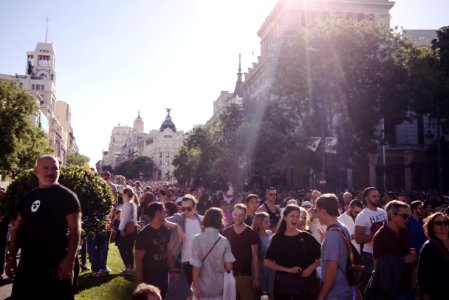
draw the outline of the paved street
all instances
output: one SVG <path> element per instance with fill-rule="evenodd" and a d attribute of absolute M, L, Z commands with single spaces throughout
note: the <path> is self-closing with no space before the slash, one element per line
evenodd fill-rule
<path fill-rule="evenodd" d="M 5 280 L 1 280 L 0 283 L 0 300 L 5 299 L 10 296 L 11 293 L 12 285 L 11 283 L 5 284 L 7 281 Z M 7 278 L 5 274 L 3 274 L 3 278 Z"/>

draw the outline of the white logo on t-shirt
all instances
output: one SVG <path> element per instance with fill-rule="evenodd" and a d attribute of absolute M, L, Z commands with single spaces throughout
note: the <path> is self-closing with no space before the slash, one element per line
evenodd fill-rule
<path fill-rule="evenodd" d="M 34 212 L 36 212 L 39 208 L 41 203 L 40 200 L 35 200 L 37 201 L 34 201 L 31 207 L 31 211 Z"/>

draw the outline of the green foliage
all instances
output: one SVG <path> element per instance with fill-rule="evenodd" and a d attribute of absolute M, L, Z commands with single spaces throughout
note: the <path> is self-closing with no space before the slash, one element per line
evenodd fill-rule
<path fill-rule="evenodd" d="M 152 159 L 148 157 L 143 156 L 130 160 L 128 160 L 122 163 L 115 169 L 115 174 L 119 174 L 131 179 L 151 179 L 153 173 L 154 163 Z"/>
<path fill-rule="evenodd" d="M 34 127 L 29 120 L 29 116 L 37 112 L 38 108 L 32 96 L 26 92 L 17 87 L 17 83 L 10 81 L 0 80 L 0 135 L 1 139 L 0 156 L 0 170 L 11 172 L 14 174 L 22 170 L 32 167 L 38 157 L 44 154 L 53 152 L 49 144 L 47 136 L 39 129 Z"/>
<path fill-rule="evenodd" d="M 234 104 L 224 108 L 214 122 L 195 127 L 187 136 L 183 146 L 174 160 L 176 178 L 183 183 L 216 187 L 227 181 L 233 181 L 236 187 L 246 175 L 275 177 L 277 170 L 294 167 L 301 174 L 306 174 L 306 168 L 322 169 L 320 157 L 304 147 L 309 137 L 317 136 L 338 137 L 337 156 L 331 159 L 335 165 L 342 166 L 351 163 L 354 168 L 366 167 L 367 154 L 376 152 L 380 144 L 391 141 L 394 126 L 408 119 L 410 110 L 420 114 L 434 111 L 436 102 L 440 106 L 442 114 L 449 120 L 449 27 L 442 28 L 438 33 L 438 40 L 433 41 L 433 48 L 417 46 L 382 24 L 367 20 L 359 21 L 331 17 L 307 28 L 298 27 L 274 37 L 272 43 L 276 45 L 264 58 L 265 72 L 268 78 L 273 77 L 268 95 L 258 96 L 254 99 L 245 98 L 242 106 Z M 385 135 L 379 128 L 384 118 L 386 130 Z"/>
<path fill-rule="evenodd" d="M 65 166 L 61 166 L 61 172 L 59 180 L 60 184 L 68 188 L 76 193 L 80 201 L 82 213 L 83 228 L 84 234 L 92 234 L 105 229 L 108 223 L 108 218 L 112 208 L 113 201 L 113 197 L 111 189 L 108 184 L 97 174 L 86 166 L 82 167 L 74 165 L 69 165 Z M 26 193 L 38 186 L 38 181 L 32 170 L 26 170 L 19 174 L 9 186 L 4 196 L 3 205 L 7 214 L 13 216 L 17 215 L 21 201 Z"/>
<path fill-rule="evenodd" d="M 67 164 L 72 164 L 80 166 L 84 166 L 89 164 L 90 159 L 88 156 L 77 153 L 73 154 L 68 155 L 67 160 Z"/>

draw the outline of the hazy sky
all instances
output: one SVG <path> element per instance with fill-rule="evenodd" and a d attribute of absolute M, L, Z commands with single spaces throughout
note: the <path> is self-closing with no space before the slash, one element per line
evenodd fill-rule
<path fill-rule="evenodd" d="M 256 60 L 259 50 L 258 30 L 278 0 L 96 0 L 92 1 L 46 0 L 0 0 L 0 74 L 25 74 L 26 64 L 26 51 L 34 50 L 36 43 L 45 41 L 45 18 L 49 18 L 48 42 L 52 42 L 56 52 L 57 99 L 67 101 L 71 105 L 74 134 L 81 153 L 91 157 L 91 166 L 101 158 L 102 151 L 107 150 L 112 127 L 118 124 L 132 126 L 139 110 L 145 123 L 145 131 L 159 128 L 166 115 L 165 107 L 173 108 L 171 115 L 178 130 L 189 131 L 194 125 L 205 123 L 212 115 L 213 102 L 222 90 L 233 91 L 236 79 L 239 51 L 242 55 L 243 72 Z M 449 0 L 397 0 L 392 11 L 391 25 L 411 29 L 436 29 L 449 24 Z"/>

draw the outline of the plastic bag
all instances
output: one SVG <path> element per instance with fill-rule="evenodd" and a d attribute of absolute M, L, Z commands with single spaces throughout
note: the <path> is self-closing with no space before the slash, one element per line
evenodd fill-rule
<path fill-rule="evenodd" d="M 232 271 L 230 272 L 225 271 L 224 274 L 224 283 L 223 296 L 223 300 L 235 300 L 236 298 L 236 284 L 234 276 Z"/>

